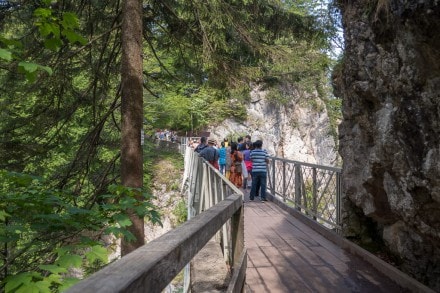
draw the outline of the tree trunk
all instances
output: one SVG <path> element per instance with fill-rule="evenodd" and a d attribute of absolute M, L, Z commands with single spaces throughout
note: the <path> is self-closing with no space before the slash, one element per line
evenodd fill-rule
<path fill-rule="evenodd" d="M 121 72 L 122 102 L 122 138 L 121 161 L 121 176 L 122 184 L 127 187 L 140 188 L 143 186 L 143 162 L 141 142 L 141 132 L 143 119 L 142 54 L 142 1 L 138 0 L 124 0 L 122 10 L 122 49 Z M 129 242 L 123 239 L 121 246 L 121 254 L 125 255 L 144 244 L 144 223 L 143 218 L 138 217 L 133 211 L 128 211 L 131 220 L 133 224 L 129 229 L 132 234 L 136 237 L 135 241 Z"/>

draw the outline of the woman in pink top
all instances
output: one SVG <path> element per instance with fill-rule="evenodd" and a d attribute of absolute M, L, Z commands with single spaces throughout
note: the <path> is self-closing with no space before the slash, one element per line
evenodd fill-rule
<path fill-rule="evenodd" d="M 252 142 L 248 141 L 245 144 L 246 149 L 243 152 L 244 161 L 246 168 L 248 172 L 248 177 L 243 179 L 243 187 L 245 190 L 248 186 L 250 190 L 252 180 L 251 176 L 252 168 L 252 163 L 250 155 L 250 152 L 252 148 Z"/>

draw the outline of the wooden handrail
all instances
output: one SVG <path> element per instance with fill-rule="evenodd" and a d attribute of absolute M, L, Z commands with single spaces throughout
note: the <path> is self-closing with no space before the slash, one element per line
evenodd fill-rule
<path fill-rule="evenodd" d="M 202 213 L 181 225 L 111 264 L 70 288 L 67 292 L 73 293 L 122 292 L 161 292 L 183 268 L 204 246 L 228 220 L 232 218 L 236 224 L 232 225 L 232 235 L 238 235 L 243 232 L 238 231 L 243 226 L 243 206 L 242 195 L 234 194 Z M 234 252 L 238 259 L 243 258 L 244 249 L 240 250 L 241 245 L 235 245 L 238 251 Z"/>

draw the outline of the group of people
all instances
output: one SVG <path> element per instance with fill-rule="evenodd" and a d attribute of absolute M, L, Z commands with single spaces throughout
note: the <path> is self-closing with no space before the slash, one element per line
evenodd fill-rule
<path fill-rule="evenodd" d="M 156 140 L 157 139 L 162 140 L 167 140 L 172 142 L 176 142 L 177 140 L 177 134 L 175 131 L 171 131 L 166 129 L 162 130 L 161 129 L 157 129 L 154 136 Z"/>
<path fill-rule="evenodd" d="M 266 201 L 267 165 L 269 161 L 269 156 L 266 150 L 262 148 L 263 144 L 262 140 L 251 141 L 251 138 L 248 134 L 245 138 L 239 137 L 236 142 L 232 141 L 230 142 L 226 137 L 218 146 L 216 141 L 211 138 L 202 137 L 196 146 L 192 141 L 191 145 L 197 153 L 217 169 L 237 187 L 246 189 L 250 187 L 250 200 L 252 201 L 260 195 L 262 203 Z"/>

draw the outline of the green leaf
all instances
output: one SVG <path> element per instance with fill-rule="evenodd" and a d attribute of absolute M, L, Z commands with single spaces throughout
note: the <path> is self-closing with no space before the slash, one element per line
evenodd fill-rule
<path fill-rule="evenodd" d="M 31 282 L 32 280 L 32 275 L 28 273 L 22 273 L 17 275 L 9 276 L 7 279 L 6 277 L 5 293 L 9 293 L 18 288 L 24 284 L 27 284 Z"/>
<path fill-rule="evenodd" d="M 49 23 L 39 23 L 37 24 L 39 27 L 39 31 L 42 37 L 46 37 L 52 33 L 53 33 L 53 26 Z"/>
<path fill-rule="evenodd" d="M 73 44 L 77 42 L 83 45 L 87 44 L 87 39 L 86 39 L 80 35 L 73 31 L 69 30 L 64 30 L 63 33 L 63 35 L 65 35 L 69 41 L 69 42 Z"/>
<path fill-rule="evenodd" d="M 92 247 L 90 251 L 86 253 L 86 257 L 90 263 L 92 263 L 96 260 L 100 260 L 105 263 L 109 262 L 108 261 L 108 251 L 103 247 L 99 245 L 96 245 Z"/>
<path fill-rule="evenodd" d="M 0 42 L 1 42 L 6 46 L 9 48 L 14 48 L 12 47 L 18 48 L 22 48 L 23 46 L 23 44 L 19 41 L 11 39 L 8 39 L 0 36 Z"/>
<path fill-rule="evenodd" d="M 86 209 L 84 209 L 76 207 L 71 207 L 67 209 L 70 214 L 75 214 L 82 215 L 91 214 L 92 212 L 90 210 Z"/>
<path fill-rule="evenodd" d="M 60 39 L 58 38 L 49 38 L 51 39 L 46 39 L 44 42 L 44 46 L 48 49 L 55 51 L 62 46 L 62 43 Z"/>
<path fill-rule="evenodd" d="M 35 287 L 39 289 L 38 290 L 37 292 L 44 293 L 50 293 L 52 292 L 50 288 L 51 284 L 52 283 L 46 280 L 42 280 L 35 283 Z"/>
<path fill-rule="evenodd" d="M 52 283 L 61 284 L 65 281 L 63 280 L 62 280 L 60 275 L 56 274 L 52 274 L 47 277 L 44 279 Z"/>
<path fill-rule="evenodd" d="M 18 65 L 20 69 L 27 73 L 31 73 L 35 72 L 38 68 L 38 64 L 29 62 L 21 61 Z"/>
<path fill-rule="evenodd" d="M 30 82 L 34 82 L 36 81 L 37 73 L 38 72 L 27 72 L 25 73 L 26 79 Z"/>
<path fill-rule="evenodd" d="M 0 48 L 0 58 L 5 60 L 7 61 L 11 61 L 12 59 L 12 53 L 9 51 L 5 49 Z"/>
<path fill-rule="evenodd" d="M 128 216 L 125 214 L 117 214 L 112 217 L 116 220 L 115 221 L 121 226 L 119 227 L 127 227 L 132 225 L 132 223 Z"/>
<path fill-rule="evenodd" d="M 135 241 L 136 239 L 136 237 L 129 231 L 125 229 L 121 229 L 121 233 L 123 234 L 124 239 L 128 242 Z"/>
<path fill-rule="evenodd" d="M 0 221 L 5 221 L 6 219 L 6 217 L 10 217 L 10 214 L 9 214 L 3 210 L 0 210 Z"/>
<path fill-rule="evenodd" d="M 31 283 L 24 284 L 18 288 L 15 292 L 16 293 L 38 293 L 40 292 L 38 286 L 37 287 L 36 283 L 31 282 Z"/>
<path fill-rule="evenodd" d="M 105 229 L 105 234 L 112 234 L 116 237 L 120 237 L 120 236 L 122 233 L 121 228 L 117 227 L 109 227 Z"/>
<path fill-rule="evenodd" d="M 62 267 L 66 268 L 75 267 L 81 267 L 82 263 L 82 259 L 81 256 L 73 254 L 67 254 L 60 256 L 56 262 L 58 264 Z"/>
<path fill-rule="evenodd" d="M 66 268 L 55 265 L 39 265 L 39 269 L 40 268 L 44 270 L 48 271 L 54 274 L 62 273 L 67 272 L 67 270 Z"/>
<path fill-rule="evenodd" d="M 63 19 L 61 22 L 62 26 L 67 29 L 79 28 L 79 22 L 77 16 L 73 13 L 67 12 L 63 14 Z"/>
<path fill-rule="evenodd" d="M 39 67 L 40 69 L 45 71 L 50 75 L 54 74 L 53 73 L 53 72 L 51 67 L 39 65 Z"/>
<path fill-rule="evenodd" d="M 48 8 L 37 8 L 34 12 L 34 16 L 36 17 L 47 18 L 52 15 L 52 10 Z"/>

